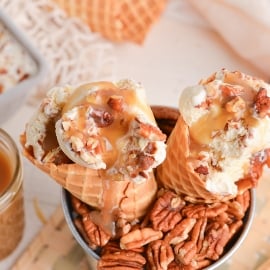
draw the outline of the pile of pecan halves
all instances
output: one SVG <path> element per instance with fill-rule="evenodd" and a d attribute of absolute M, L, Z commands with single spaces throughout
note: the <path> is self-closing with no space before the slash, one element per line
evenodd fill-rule
<path fill-rule="evenodd" d="M 243 224 L 243 219 L 250 204 L 250 189 L 230 201 L 213 203 L 209 204 L 203 203 L 189 203 L 171 191 L 161 190 L 159 191 L 157 199 L 144 219 L 135 225 L 130 224 L 123 219 L 118 221 L 116 225 L 117 229 L 117 240 L 112 238 L 99 227 L 92 222 L 90 216 L 91 208 L 79 200 L 72 196 L 71 199 L 73 209 L 77 212 L 78 216 L 74 221 L 78 229 L 90 247 L 98 252 L 100 256 L 97 267 L 98 270 L 108 269 L 127 270 L 147 269 L 156 270 L 179 270 L 202 269 L 219 259 L 234 236 L 241 228 Z"/>

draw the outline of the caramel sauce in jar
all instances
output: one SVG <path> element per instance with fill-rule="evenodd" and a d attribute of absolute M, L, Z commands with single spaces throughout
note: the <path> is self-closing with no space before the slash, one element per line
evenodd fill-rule
<path fill-rule="evenodd" d="M 22 167 L 19 152 L 16 145 L 12 139 L 4 130 L 0 129 L 0 259 L 3 259 L 9 255 L 17 246 L 22 238 L 24 229 L 24 208 L 23 199 L 22 176 Z"/>

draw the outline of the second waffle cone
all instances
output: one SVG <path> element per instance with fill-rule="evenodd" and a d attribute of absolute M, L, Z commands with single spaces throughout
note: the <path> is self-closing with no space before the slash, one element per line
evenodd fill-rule
<path fill-rule="evenodd" d="M 205 182 L 194 172 L 194 168 L 189 164 L 188 159 L 190 153 L 189 144 L 189 130 L 180 114 L 174 128 L 171 133 L 167 143 L 167 155 L 165 160 L 157 169 L 157 178 L 161 185 L 166 188 L 174 190 L 177 193 L 186 196 L 186 200 L 194 202 L 207 202 L 224 201 L 232 198 L 229 196 L 219 196 L 212 193 L 205 189 Z"/>

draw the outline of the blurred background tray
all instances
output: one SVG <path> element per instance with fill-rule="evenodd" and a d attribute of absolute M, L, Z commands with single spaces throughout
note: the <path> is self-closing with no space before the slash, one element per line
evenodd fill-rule
<path fill-rule="evenodd" d="M 32 45 L 31 41 L 28 38 L 18 27 L 13 21 L 13 19 L 7 15 L 0 9 L 0 23 L 3 27 L 3 37 L 5 33 L 9 37 L 7 41 L 7 50 L 9 55 L 11 55 L 10 50 L 15 48 L 12 46 L 18 46 L 24 53 L 28 58 L 32 60 L 33 64 L 33 71 L 35 68 L 35 72 L 27 77 L 21 81 L 15 82 L 12 86 L 2 93 L 0 93 L 0 124 L 6 121 L 17 111 L 19 107 L 21 107 L 26 99 L 38 85 L 44 77 L 48 69 L 47 64 L 45 60 L 42 55 L 36 47 Z M 1 55 L 0 64 L 0 70 L 6 68 L 5 64 L 8 66 L 8 63 L 5 63 L 5 59 L 5 55 Z M 11 68 L 15 71 L 21 69 L 20 64 L 16 67 L 15 63 Z M 0 36 L 0 39 L 5 38 Z M 16 53 L 20 50 L 15 50 Z M 8 42 L 10 42 L 10 46 L 9 46 Z M 7 61 L 11 61 L 8 58 Z"/>

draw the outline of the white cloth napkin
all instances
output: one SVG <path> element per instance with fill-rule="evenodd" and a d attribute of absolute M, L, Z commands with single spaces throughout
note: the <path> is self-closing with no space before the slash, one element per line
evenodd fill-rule
<path fill-rule="evenodd" d="M 193 7 L 197 9 L 208 22 L 236 52 L 242 57 L 247 60 L 263 72 L 266 76 L 270 77 L 270 0 L 189 0 Z"/>

